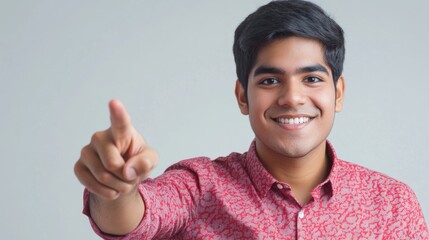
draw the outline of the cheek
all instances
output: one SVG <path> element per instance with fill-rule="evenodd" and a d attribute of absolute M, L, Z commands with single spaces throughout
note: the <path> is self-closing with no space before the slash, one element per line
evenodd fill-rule
<path fill-rule="evenodd" d="M 264 92 L 253 92 L 248 95 L 249 97 L 249 102 L 248 100 L 249 106 L 249 114 L 254 118 L 262 118 L 265 114 L 265 112 L 269 109 L 272 104 L 272 95 L 270 94 L 264 94 Z"/>
<path fill-rule="evenodd" d="M 318 93 L 313 95 L 313 102 L 321 112 L 322 115 L 333 115 L 335 112 L 336 99 L 335 98 L 335 92 L 333 91 L 319 91 Z"/>

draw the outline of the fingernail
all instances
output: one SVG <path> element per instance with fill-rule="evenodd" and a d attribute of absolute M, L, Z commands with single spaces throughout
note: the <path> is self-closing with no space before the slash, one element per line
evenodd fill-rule
<path fill-rule="evenodd" d="M 130 180 L 134 180 L 137 176 L 137 174 L 134 168 L 130 167 L 126 170 L 127 179 L 128 178 Z"/>

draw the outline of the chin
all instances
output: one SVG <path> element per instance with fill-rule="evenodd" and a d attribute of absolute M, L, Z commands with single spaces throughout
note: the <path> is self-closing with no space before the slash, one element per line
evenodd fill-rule
<path fill-rule="evenodd" d="M 301 158 L 305 157 L 315 151 L 320 145 L 315 143 L 313 144 L 295 141 L 291 142 L 287 142 L 278 147 L 276 152 L 282 156 L 288 158 Z"/>
<path fill-rule="evenodd" d="M 310 151 L 310 150 L 300 148 L 298 149 L 294 148 L 294 149 L 287 148 L 289 149 L 283 149 L 278 153 L 284 157 L 291 158 L 302 158 L 308 155 Z"/>

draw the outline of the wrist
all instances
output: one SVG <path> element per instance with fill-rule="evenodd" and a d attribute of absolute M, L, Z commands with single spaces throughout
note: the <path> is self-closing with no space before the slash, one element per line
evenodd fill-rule
<path fill-rule="evenodd" d="M 116 235 L 124 235 L 132 231 L 137 227 L 144 215 L 145 207 L 143 199 L 139 192 L 137 186 L 134 190 L 120 195 L 117 199 L 111 200 L 107 200 L 94 194 L 90 193 L 89 198 L 89 208 L 90 216 L 101 231 L 105 233 Z"/>

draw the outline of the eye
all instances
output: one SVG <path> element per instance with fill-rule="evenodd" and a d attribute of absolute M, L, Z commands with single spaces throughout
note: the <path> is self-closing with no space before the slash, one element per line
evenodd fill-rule
<path fill-rule="evenodd" d="M 279 82 L 279 80 L 275 78 L 267 78 L 263 80 L 258 84 L 263 85 L 269 85 L 278 84 Z"/>
<path fill-rule="evenodd" d="M 323 80 L 321 78 L 313 76 L 309 76 L 311 77 L 308 77 L 304 80 L 305 82 L 314 83 L 322 82 Z"/>

